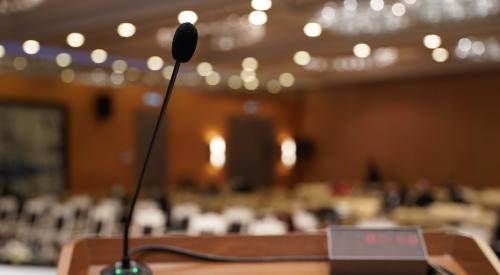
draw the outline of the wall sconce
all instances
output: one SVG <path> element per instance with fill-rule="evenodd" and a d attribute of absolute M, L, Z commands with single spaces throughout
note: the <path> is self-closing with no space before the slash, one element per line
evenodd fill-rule
<path fill-rule="evenodd" d="M 296 154 L 297 148 L 295 140 L 292 138 L 287 138 L 282 141 L 281 146 L 281 160 L 282 164 L 286 167 L 291 167 L 295 165 L 297 159 L 297 155 Z"/>
<path fill-rule="evenodd" d="M 213 167 L 220 168 L 224 166 L 226 159 L 226 145 L 225 141 L 222 137 L 218 136 L 216 136 L 211 139 L 209 144 L 210 152 L 210 163 Z"/>

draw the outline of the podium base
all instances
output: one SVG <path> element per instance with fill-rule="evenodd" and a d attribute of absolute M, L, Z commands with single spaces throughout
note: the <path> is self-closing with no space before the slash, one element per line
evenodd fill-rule
<path fill-rule="evenodd" d="M 130 267 L 128 268 L 123 268 L 121 262 L 122 261 L 118 261 L 115 265 L 109 266 L 102 270 L 100 274 L 103 275 L 150 275 L 154 274 L 152 272 L 146 265 L 139 262 L 133 261 L 130 262 Z"/>

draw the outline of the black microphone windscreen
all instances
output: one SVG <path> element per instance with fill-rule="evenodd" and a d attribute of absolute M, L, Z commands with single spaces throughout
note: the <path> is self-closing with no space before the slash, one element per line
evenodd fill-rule
<path fill-rule="evenodd" d="M 193 24 L 189 23 L 182 23 L 177 29 L 174 35 L 172 45 L 172 55 L 174 59 L 178 62 L 184 63 L 189 61 L 193 55 L 195 51 L 197 45 L 198 35 L 197 30 Z"/>

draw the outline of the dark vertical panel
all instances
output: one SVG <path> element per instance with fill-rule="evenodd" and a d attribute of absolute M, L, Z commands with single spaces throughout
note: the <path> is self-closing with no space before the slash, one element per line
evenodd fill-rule
<path fill-rule="evenodd" d="M 274 177 L 274 166 L 276 158 L 275 154 L 274 133 L 274 128 L 272 122 L 264 119 L 250 118 L 231 118 L 229 121 L 229 136 L 227 152 L 229 179 L 240 179 L 244 184 L 254 187 L 269 185 L 273 183 Z"/>
<path fill-rule="evenodd" d="M 165 192 L 167 174 L 166 176 L 167 159 L 166 155 L 167 151 L 166 147 L 167 141 L 165 123 L 163 123 L 158 133 L 149 162 L 144 181 L 142 193 L 148 196 L 156 196 Z M 157 118 L 157 114 L 152 112 L 141 112 L 136 113 L 135 135 L 136 137 L 136 181 L 140 172 L 151 137 L 155 123 Z"/>

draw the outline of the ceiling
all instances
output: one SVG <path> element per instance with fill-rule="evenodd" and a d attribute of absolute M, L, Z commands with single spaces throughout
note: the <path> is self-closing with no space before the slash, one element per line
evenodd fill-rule
<path fill-rule="evenodd" d="M 262 78 L 262 82 L 277 78 L 284 72 L 289 72 L 296 76 L 296 84 L 290 90 L 308 87 L 326 87 L 337 84 L 405 77 L 472 71 L 499 68 L 500 62 L 493 60 L 462 60 L 454 56 L 453 52 L 458 40 L 464 36 L 482 38 L 495 37 L 500 38 L 500 13 L 483 18 L 448 22 L 437 24 L 416 24 L 402 30 L 376 34 L 352 35 L 330 32 L 325 29 L 319 37 L 309 38 L 303 33 L 303 28 L 323 6 L 326 1 L 314 0 L 273 0 L 272 8 L 266 12 L 269 19 L 262 29 L 266 32 L 262 40 L 229 50 L 220 50 L 213 47 L 209 36 L 201 36 L 196 54 L 185 70 L 194 72 L 197 64 L 203 61 L 211 62 L 215 70 L 220 71 L 223 81 L 216 86 L 221 90 L 228 89 L 224 83 L 227 76 L 240 73 L 242 59 L 249 56 L 257 58 L 259 64 L 257 75 Z M 161 47 L 157 40 L 158 30 L 162 28 L 174 28 L 177 24 L 177 14 L 183 10 L 194 10 L 199 17 L 197 25 L 223 21 L 231 14 L 242 16 L 252 11 L 250 0 L 147 0 L 140 1 L 118 0 L 87 0 L 83 1 L 45 0 L 42 4 L 28 11 L 0 15 L 0 43 L 16 42 L 21 43 L 29 38 L 40 42 L 41 47 L 51 47 L 63 51 L 70 48 L 66 43 L 66 36 L 72 32 L 79 32 L 85 35 L 85 43 L 79 50 L 90 52 L 94 49 L 101 48 L 116 56 L 145 60 L 149 57 L 155 55 L 163 57 L 166 63 L 172 62 L 168 48 Z M 331 69 L 325 71 L 309 70 L 293 62 L 294 52 L 305 50 L 315 57 L 330 61 L 340 57 L 352 57 L 354 45 L 361 42 L 366 43 L 373 49 L 381 47 L 395 47 L 398 51 L 398 60 L 393 64 L 382 68 L 376 67 L 357 70 L 340 71 Z M 430 50 L 424 47 L 422 43 L 423 36 L 432 33 L 437 34 L 443 39 L 442 47 L 447 48 L 451 56 L 446 62 L 440 63 L 433 61 Z M 117 25 L 123 22 L 132 22 L 138 30 L 133 37 L 127 38 L 119 37 L 116 31 Z M 91 66 L 75 66 L 75 70 L 89 70 Z M 54 72 L 61 71 L 54 63 Z M 201 81 L 200 88 L 208 87 Z M 386 0 L 386 4 L 396 2 Z M 342 1 L 336 1 L 338 5 L 342 5 Z"/>

